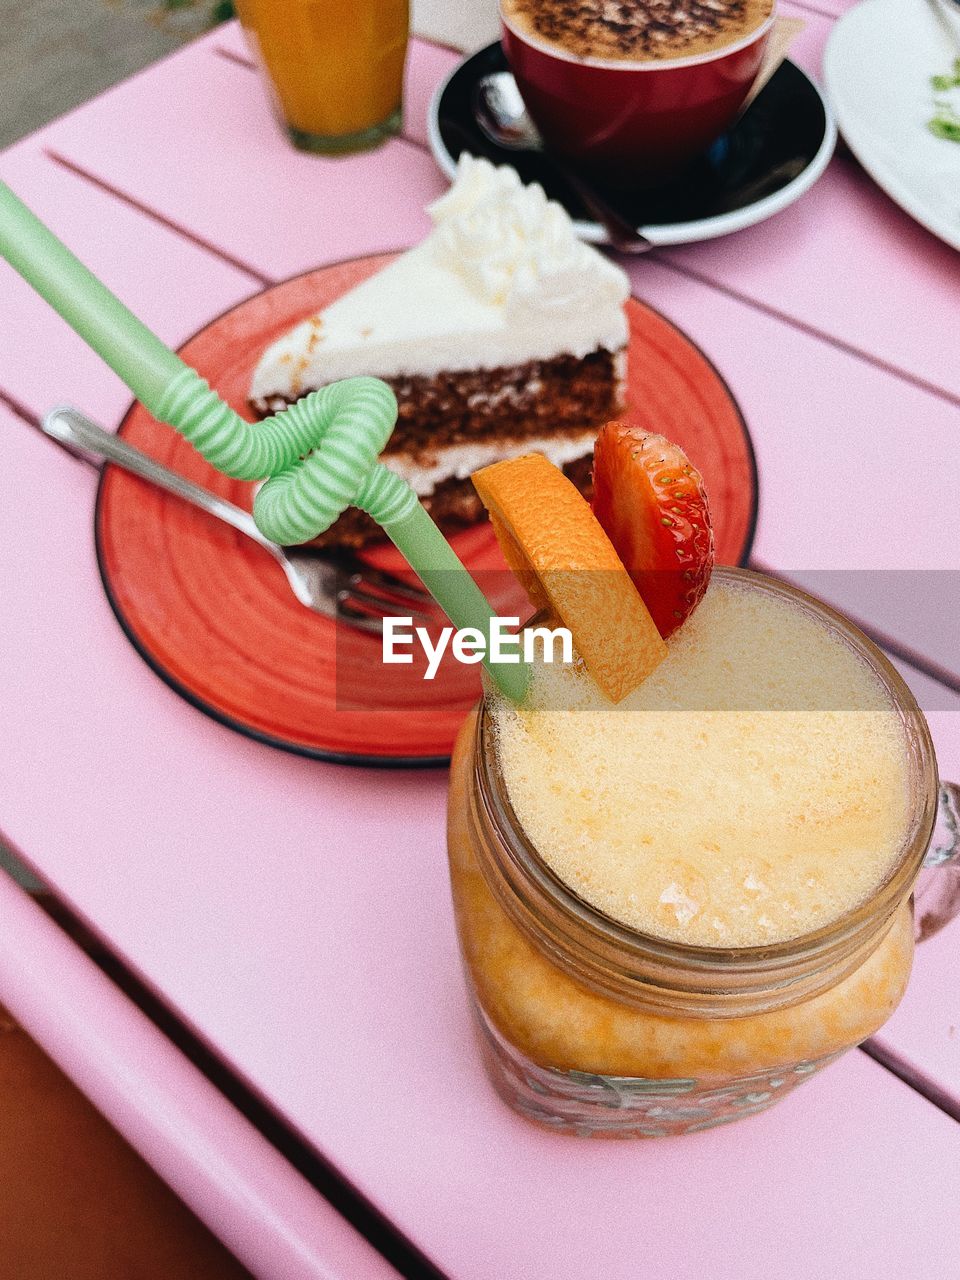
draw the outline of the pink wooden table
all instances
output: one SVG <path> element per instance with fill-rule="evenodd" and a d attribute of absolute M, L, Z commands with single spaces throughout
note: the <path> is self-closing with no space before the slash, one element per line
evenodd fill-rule
<path fill-rule="evenodd" d="M 504 1110 L 486 1085 L 471 1041 L 448 900 L 443 851 L 444 773 L 366 772 L 287 757 L 232 734 L 186 705 L 153 675 L 121 635 L 100 588 L 91 533 L 95 474 L 38 434 L 37 418 L 62 400 L 115 425 L 129 400 L 122 386 L 9 271 L 0 268 L 0 427 L 6 447 L 0 502 L 0 705 L 8 735 L 0 759 L 0 825 L 5 839 L 202 1047 L 201 1065 L 242 1105 L 235 1106 L 15 887 L 0 877 L 0 998 L 257 1276 L 359 1280 L 396 1272 L 310 1184 L 309 1174 L 353 1217 L 358 1199 L 382 1218 L 372 1234 L 389 1252 L 399 1239 L 456 1280 L 627 1278 L 957 1277 L 960 1181 L 960 924 L 920 949 L 908 997 L 867 1053 L 853 1052 L 773 1111 L 732 1127 L 669 1142 L 586 1144 L 539 1132 Z M 807 579 L 888 640 L 930 715 L 943 775 L 960 779 L 960 536 L 957 515 L 960 384 L 955 354 L 960 258 L 912 223 L 842 154 L 803 201 L 768 223 L 715 243 L 662 252 L 630 265 L 636 292 L 683 326 L 711 355 L 742 404 L 757 449 L 761 494 L 756 563 Z M 226 27 L 41 131 L 0 157 L 0 174 L 171 344 L 263 286 L 324 262 L 413 244 L 427 229 L 422 207 L 445 186 L 425 146 L 425 107 L 456 55 L 418 40 L 411 51 L 407 134 L 371 156 L 332 161 L 300 155 L 282 144 L 237 31 Z M 814 72 L 841 0 L 812 0 L 796 58 Z M 908 608 L 903 570 L 924 570 L 933 590 Z M 298 1140 L 300 1172 L 272 1144 L 277 1122 Z"/>

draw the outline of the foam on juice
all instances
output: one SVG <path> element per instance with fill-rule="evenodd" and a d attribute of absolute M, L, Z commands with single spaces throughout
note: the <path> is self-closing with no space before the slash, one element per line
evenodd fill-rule
<path fill-rule="evenodd" d="M 537 667 L 530 700 L 521 710 L 499 698 L 492 705 L 498 755 L 511 803 L 524 829 L 544 860 L 573 891 L 610 917 L 644 933 L 704 946 L 754 946 L 787 939 L 823 926 L 863 901 L 882 880 L 901 848 L 909 817 L 907 745 L 903 725 L 890 697 L 871 667 L 817 617 L 765 590 L 715 579 L 699 608 L 669 642 L 670 654 L 639 689 L 614 707 L 584 672 L 557 665 Z"/>

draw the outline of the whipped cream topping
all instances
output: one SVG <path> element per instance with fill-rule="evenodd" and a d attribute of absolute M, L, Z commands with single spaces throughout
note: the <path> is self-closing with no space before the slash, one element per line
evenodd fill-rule
<path fill-rule="evenodd" d="M 447 193 L 428 207 L 436 228 L 432 236 L 435 262 L 460 276 L 480 299 L 509 311 L 575 306 L 581 301 L 622 305 L 629 293 L 628 280 L 622 271 L 577 238 L 569 214 L 556 202 L 548 199 L 540 184 L 523 185 L 516 171 L 464 153 L 460 158 L 454 183 Z"/>
<path fill-rule="evenodd" d="M 425 240 L 283 335 L 264 352 L 253 378 L 249 397 L 262 412 L 335 380 L 363 374 L 389 378 L 415 374 L 429 377 L 448 370 L 510 367 L 567 353 L 580 360 L 598 348 L 620 354 L 627 344 L 628 328 L 624 303 L 630 293 L 627 275 L 595 249 L 577 240 L 570 217 L 537 186 L 524 187 L 515 171 L 463 155 L 452 188 L 429 208 L 435 226 Z"/>

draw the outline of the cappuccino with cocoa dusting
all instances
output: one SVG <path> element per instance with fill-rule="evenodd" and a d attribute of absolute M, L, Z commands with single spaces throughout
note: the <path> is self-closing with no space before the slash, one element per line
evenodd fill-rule
<path fill-rule="evenodd" d="M 502 15 L 519 34 L 533 36 L 576 58 L 627 61 L 670 60 L 711 53 L 751 35 L 770 17 L 775 0 L 502 0 Z"/>

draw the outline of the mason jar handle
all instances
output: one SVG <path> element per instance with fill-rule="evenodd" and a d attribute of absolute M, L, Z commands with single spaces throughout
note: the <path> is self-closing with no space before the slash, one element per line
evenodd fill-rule
<path fill-rule="evenodd" d="M 960 912 L 960 785 L 942 781 L 939 791 L 938 813 L 932 837 L 914 893 L 914 932 L 916 941 L 921 942 L 937 933 Z"/>

